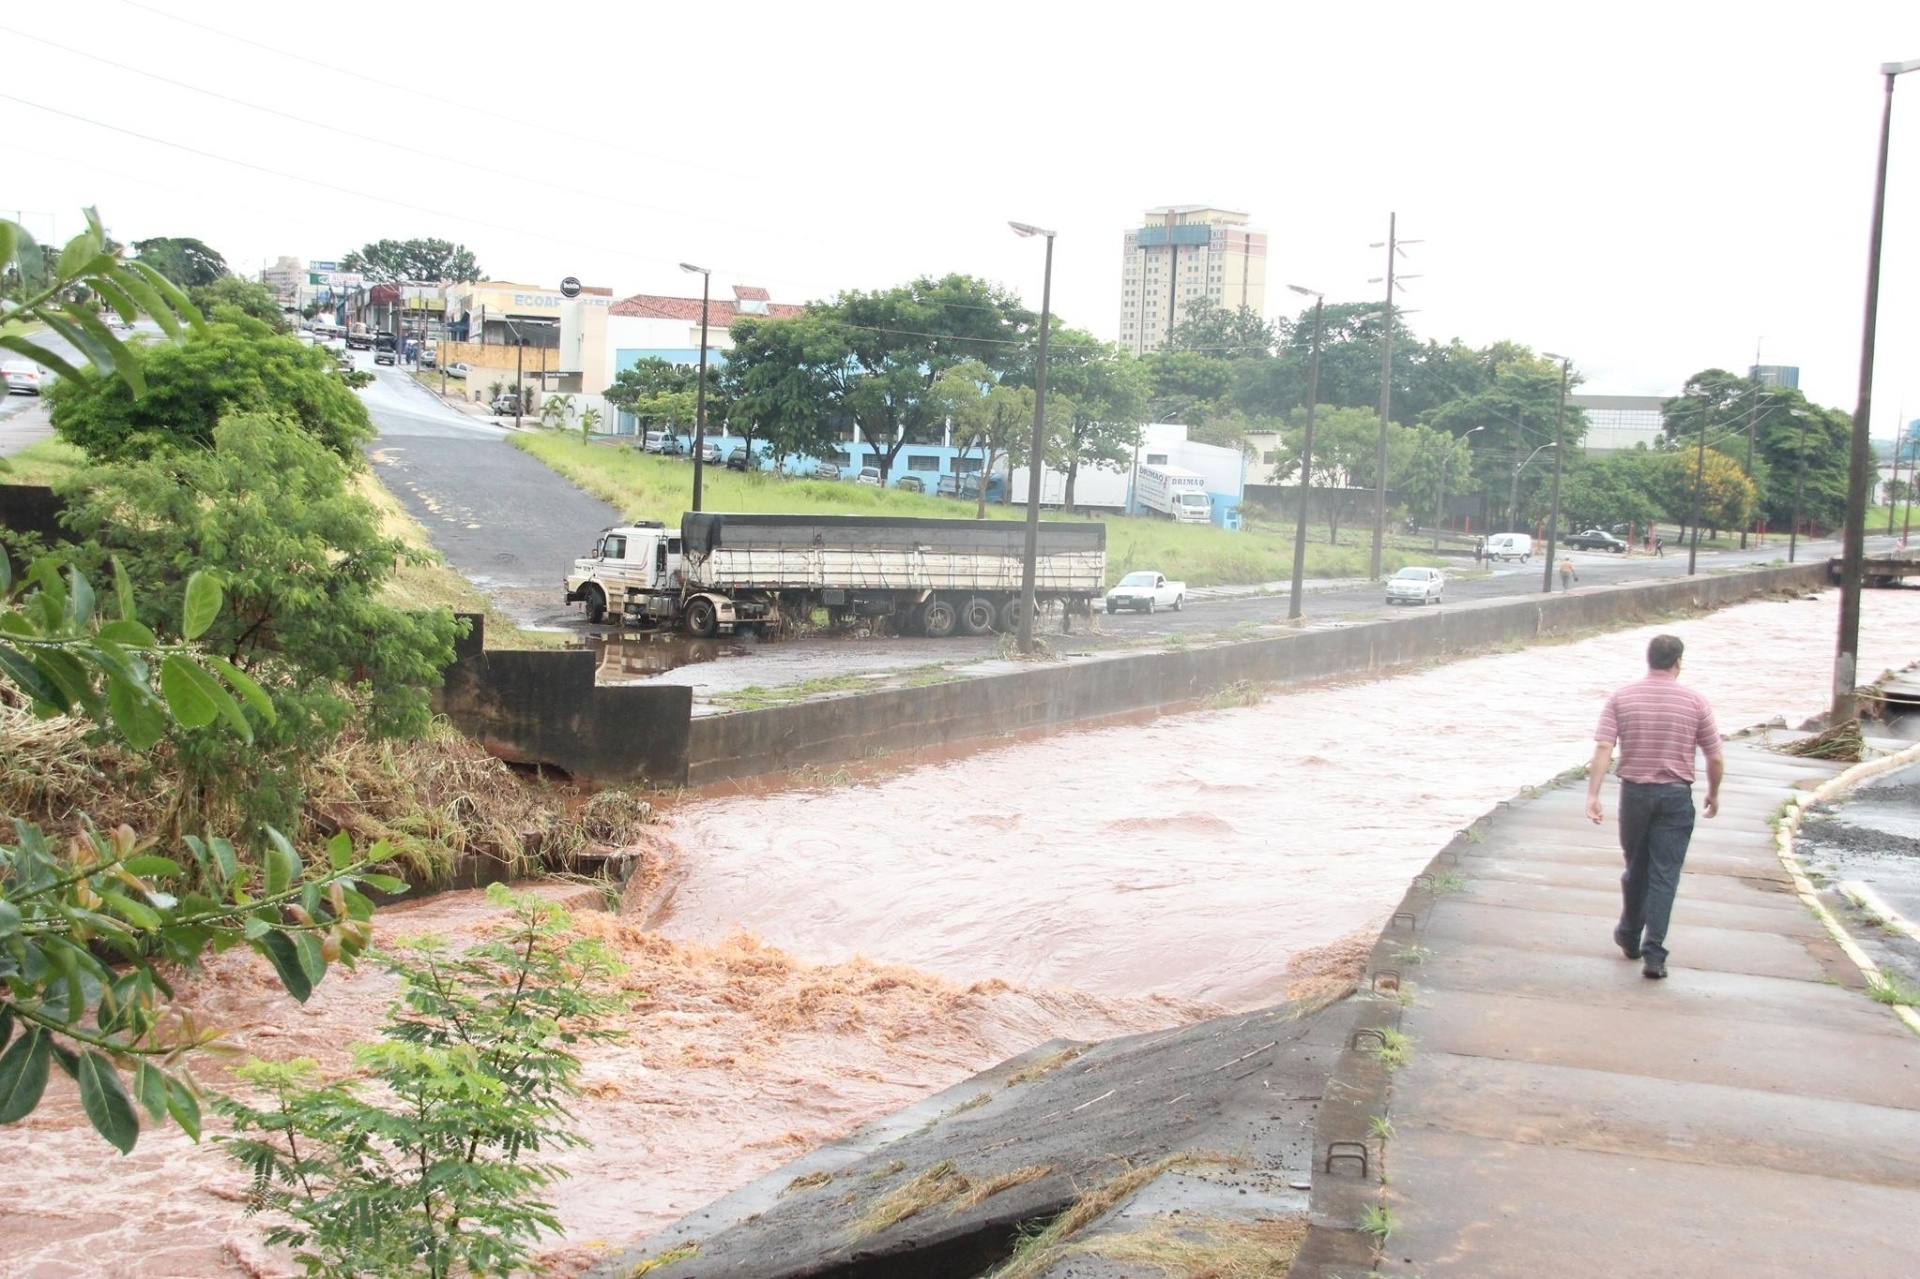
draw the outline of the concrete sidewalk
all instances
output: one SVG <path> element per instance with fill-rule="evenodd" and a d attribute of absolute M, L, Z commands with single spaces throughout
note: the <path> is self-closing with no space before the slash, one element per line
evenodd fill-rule
<path fill-rule="evenodd" d="M 1378 1148 L 1379 1203 L 1391 1214 L 1392 1232 L 1376 1264 L 1379 1274 L 1482 1279 L 1511 1276 L 1903 1274 L 1916 1270 L 1914 1222 L 1920 1219 L 1920 1040 L 1863 990 L 1863 979 L 1797 895 L 1774 850 L 1769 820 L 1788 796 L 1835 776 L 1842 766 L 1784 756 L 1744 738 L 1730 741 L 1721 815 L 1698 822 L 1669 936 L 1669 979 L 1650 981 L 1610 941 L 1619 906 L 1616 785 L 1609 781 L 1603 827 L 1583 819 L 1584 779 L 1507 808 L 1441 860 L 1390 929 L 1419 947 L 1399 950 L 1406 1058 L 1387 1088 L 1393 1136 Z"/>

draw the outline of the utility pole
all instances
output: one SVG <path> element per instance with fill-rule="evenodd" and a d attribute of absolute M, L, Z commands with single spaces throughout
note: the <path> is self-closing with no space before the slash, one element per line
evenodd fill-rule
<path fill-rule="evenodd" d="M 1302 614 L 1303 573 L 1307 528 L 1315 412 L 1317 404 L 1317 383 L 1322 327 L 1323 294 L 1313 293 L 1316 298 L 1312 344 L 1311 348 L 1306 416 L 1300 462 L 1301 470 L 1295 544 L 1292 563 L 1288 620 L 1298 620 Z M 1303 293 L 1313 292 L 1300 286 L 1288 285 L 1293 291 Z"/>
<path fill-rule="evenodd" d="M 1849 485 L 1842 558 L 1840 610 L 1829 722 L 1833 726 L 1854 722 L 1857 717 L 1856 687 L 1866 508 L 1871 469 L 1870 425 L 1873 372 L 1892 103 L 1896 77 L 1920 68 L 1920 58 L 1904 62 L 1883 64 L 1884 100 L 1876 166 L 1857 402 L 1852 422 L 1849 455 Z"/>
<path fill-rule="evenodd" d="M 1386 286 L 1379 438 L 1378 442 L 1374 522 L 1369 569 L 1369 577 L 1378 580 L 1381 576 L 1386 513 L 1386 481 L 1391 399 L 1391 375 L 1394 320 L 1395 260 L 1397 249 L 1397 214 L 1390 212 L 1389 238 L 1385 245 L 1387 251 Z"/>
<path fill-rule="evenodd" d="M 1889 512 L 1886 536 L 1893 536 L 1896 515 L 1899 504 L 1897 494 L 1901 491 L 1899 487 L 1902 449 L 1904 434 L 1904 404 L 1902 400 L 1897 418 L 1892 463 L 1892 480 L 1888 493 Z M 1910 461 L 1908 485 L 1910 489 L 1913 480 L 1912 466 Z"/>
<path fill-rule="evenodd" d="M 1564 455 L 1564 423 L 1566 400 L 1569 381 L 1570 358 L 1544 353 L 1550 358 L 1558 358 L 1562 364 L 1555 434 L 1555 459 L 1549 519 L 1546 530 L 1546 554 L 1544 558 L 1543 593 L 1551 593 L 1554 568 L 1554 560 Z"/>
<path fill-rule="evenodd" d="M 1753 384 L 1750 390 L 1752 397 L 1749 408 L 1748 433 L 1745 472 L 1751 482 L 1753 470 L 1760 381 L 1759 372 L 1763 338 L 1756 340 L 1756 353 L 1754 361 Z M 1751 512 L 1747 521 L 1742 527 L 1740 535 L 1740 549 L 1748 550 L 1748 529 L 1752 522 Z"/>
<path fill-rule="evenodd" d="M 1801 420 L 1796 440 L 1796 480 L 1792 514 L 1788 562 L 1796 563 L 1798 527 L 1800 523 L 1806 466 L 1805 445 L 1806 425 L 1814 410 L 1789 410 Z"/>
<path fill-rule="evenodd" d="M 1701 511 L 1703 498 L 1704 458 L 1712 398 L 1710 391 L 1702 400 L 1701 423 L 1697 457 L 1696 478 L 1691 507 L 1691 534 L 1689 550 L 1689 563 L 1687 572 L 1690 577 L 1695 574 L 1700 537 Z"/>

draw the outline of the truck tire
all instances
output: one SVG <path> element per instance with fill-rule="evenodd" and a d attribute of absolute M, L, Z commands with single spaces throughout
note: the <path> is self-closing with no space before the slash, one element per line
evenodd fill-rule
<path fill-rule="evenodd" d="M 929 639 L 942 639 L 951 637 L 959 621 L 958 611 L 950 600 L 936 597 L 925 603 L 922 610 L 922 633 Z"/>
<path fill-rule="evenodd" d="M 716 607 L 710 599 L 699 597 L 688 602 L 685 610 L 684 617 L 687 632 L 697 638 L 710 638 L 717 634 L 719 625 Z"/>
<path fill-rule="evenodd" d="M 1173 604 L 1173 611 L 1178 612 L 1183 611 L 1184 595 L 1177 596 Z"/>
<path fill-rule="evenodd" d="M 984 635 L 992 632 L 997 616 L 997 611 L 992 601 L 984 597 L 976 596 L 968 599 L 959 609 L 957 624 L 960 634 L 971 637 Z"/>
<path fill-rule="evenodd" d="M 999 609 L 999 630 L 1006 634 L 1016 634 L 1019 628 L 1023 610 L 1022 600 L 1019 596 L 1010 597 Z"/>
<path fill-rule="evenodd" d="M 607 601 L 603 590 L 598 585 L 589 585 L 583 595 L 586 619 L 589 624 L 599 625 L 605 620 L 607 609 Z"/>
<path fill-rule="evenodd" d="M 1149 596 L 1146 604 L 1145 611 L 1147 614 L 1151 615 L 1157 612 L 1157 597 Z"/>

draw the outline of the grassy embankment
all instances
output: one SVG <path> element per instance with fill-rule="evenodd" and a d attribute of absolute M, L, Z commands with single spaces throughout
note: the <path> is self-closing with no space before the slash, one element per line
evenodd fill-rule
<path fill-rule="evenodd" d="M 85 465 L 85 454 L 79 448 L 56 439 L 47 439 L 35 443 L 5 459 L 8 468 L 0 473 L 0 483 L 23 485 L 50 485 Z"/>
<path fill-rule="evenodd" d="M 1157 517 L 1106 517 L 1109 584 L 1135 569 L 1156 569 L 1195 587 L 1284 581 L 1291 573 L 1293 530 L 1268 523 L 1242 532 L 1176 524 Z M 659 520 L 675 526 L 690 503 L 692 467 L 685 459 L 644 455 L 624 444 L 582 443 L 577 433 L 543 432 L 513 436 L 512 443 L 537 457 L 587 491 L 613 504 L 629 519 Z M 972 516 L 975 503 L 837 481 L 798 479 L 767 473 L 739 473 L 716 466 L 705 468 L 704 507 L 713 511 L 815 515 L 856 514 L 951 518 Z M 1370 550 L 1370 531 L 1365 527 L 1342 530 L 1339 546 L 1326 544 L 1324 523 L 1310 529 L 1306 575 L 1318 578 L 1365 576 Z M 1425 547 L 1391 537 L 1384 558 L 1387 573 L 1404 565 L 1434 562 Z M 1023 519 L 1022 506 L 988 506 L 989 519 Z M 1049 520 L 1080 518 L 1052 512 Z"/>

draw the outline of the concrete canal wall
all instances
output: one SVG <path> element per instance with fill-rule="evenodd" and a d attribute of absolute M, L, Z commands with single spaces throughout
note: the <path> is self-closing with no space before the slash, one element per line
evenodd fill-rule
<path fill-rule="evenodd" d="M 1775 593 L 1797 593 L 1826 586 L 1827 563 L 1817 562 L 1734 573 L 1451 605 L 1334 629 L 1311 630 L 1254 641 L 1045 664 L 1017 672 L 699 718 L 689 726 L 684 781 L 696 785 L 1026 730 L 1192 702 L 1240 681 L 1284 686 L 1462 656 L 1538 639 L 1630 623 L 1682 610 L 1715 609 Z"/>

